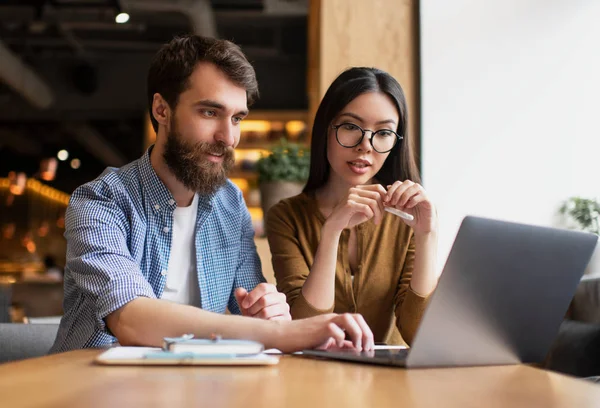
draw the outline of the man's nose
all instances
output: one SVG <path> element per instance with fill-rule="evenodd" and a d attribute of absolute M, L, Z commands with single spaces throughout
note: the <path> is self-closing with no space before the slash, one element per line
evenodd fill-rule
<path fill-rule="evenodd" d="M 223 144 L 228 147 L 233 147 L 235 143 L 237 135 L 239 132 L 239 128 L 237 128 L 232 124 L 230 120 L 224 120 L 220 125 L 215 135 L 215 140 Z"/>

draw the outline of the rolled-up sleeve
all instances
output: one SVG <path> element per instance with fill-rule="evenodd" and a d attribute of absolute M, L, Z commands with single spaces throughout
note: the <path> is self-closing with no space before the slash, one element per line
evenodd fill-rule
<path fill-rule="evenodd" d="M 257 285 L 266 281 L 262 272 L 262 266 L 259 258 L 254 240 L 254 231 L 250 214 L 240 194 L 240 210 L 242 214 L 242 221 L 240 243 L 240 255 L 235 274 L 234 281 L 228 304 L 229 311 L 233 314 L 239 314 L 241 313 L 234 294 L 236 289 L 241 287 L 249 291 L 253 290 Z"/>
<path fill-rule="evenodd" d="M 67 243 L 66 279 L 73 279 L 80 293 L 94 304 L 97 328 L 107 333 L 104 318 L 138 297 L 157 298 L 150 284 L 142 273 L 138 264 L 132 257 L 128 245 L 128 223 L 126 214 L 120 209 L 113 198 L 109 188 L 104 182 L 83 185 L 73 193 L 65 217 L 65 235 Z"/>
<path fill-rule="evenodd" d="M 409 345 L 412 343 L 428 301 L 428 297 L 424 297 L 416 293 L 411 289 L 410 284 L 414 268 L 415 250 L 414 235 L 410 241 L 406 255 L 405 261 L 396 292 L 394 301 L 395 307 L 396 324 L 404 341 Z"/>

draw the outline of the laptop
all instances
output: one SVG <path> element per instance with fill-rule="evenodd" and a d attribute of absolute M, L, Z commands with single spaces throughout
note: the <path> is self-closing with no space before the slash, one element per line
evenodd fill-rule
<path fill-rule="evenodd" d="M 442 367 L 517 364 L 543 362 L 555 337 L 584 271 L 595 248 L 598 237 L 592 234 L 569 230 L 534 226 L 477 217 L 467 215 L 461 224 L 436 289 L 432 295 L 410 349 L 380 349 L 368 352 L 303 350 L 303 355 L 373 364 L 407 367 Z"/>

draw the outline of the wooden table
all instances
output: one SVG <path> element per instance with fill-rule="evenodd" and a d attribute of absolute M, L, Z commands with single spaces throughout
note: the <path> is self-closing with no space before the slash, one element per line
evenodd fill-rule
<path fill-rule="evenodd" d="M 207 407 L 318 407 L 576 407 L 600 407 L 600 385 L 525 366 L 513 366 L 411 370 L 318 360 L 286 355 L 277 366 L 237 368 L 231 367 L 113 367 L 93 365 L 92 361 L 99 350 L 81 350 L 51 356 L 0 365 L 0 407 L 176 407 L 180 406 Z"/>

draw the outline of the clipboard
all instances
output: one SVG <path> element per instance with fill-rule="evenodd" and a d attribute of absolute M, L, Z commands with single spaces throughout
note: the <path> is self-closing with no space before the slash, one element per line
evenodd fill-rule
<path fill-rule="evenodd" d="M 166 351 L 160 348 L 144 347 L 129 347 L 119 346 L 107 350 L 96 357 L 94 363 L 102 365 L 129 366 L 136 365 L 161 366 L 255 366 L 276 365 L 279 361 L 279 357 L 262 353 L 250 355 L 222 354 L 204 354 L 184 352 L 176 352 Z"/>

